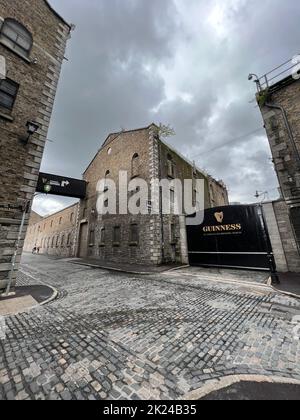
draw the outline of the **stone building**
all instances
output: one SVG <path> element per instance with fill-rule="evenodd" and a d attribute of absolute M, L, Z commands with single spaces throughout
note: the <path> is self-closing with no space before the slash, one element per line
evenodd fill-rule
<path fill-rule="evenodd" d="M 24 252 L 32 252 L 33 248 L 35 247 L 39 248 L 40 253 L 52 256 L 67 257 L 71 257 L 75 255 L 75 251 L 76 229 L 78 213 L 78 204 L 75 204 L 61 211 L 44 218 L 32 211 L 31 214 L 24 245 Z"/>
<path fill-rule="evenodd" d="M 300 79 L 291 73 L 289 62 L 289 67 L 286 71 L 284 65 L 260 79 L 256 81 L 259 91 L 257 95 L 272 153 L 275 168 L 279 182 L 282 201 L 274 203 L 273 207 L 275 211 L 276 218 L 280 220 L 279 224 L 282 236 L 287 264 L 291 271 L 300 271 L 300 159 Z"/>
<path fill-rule="evenodd" d="M 119 171 L 126 171 L 128 175 L 128 181 L 138 178 L 145 180 L 150 189 L 154 179 L 163 179 L 170 180 L 174 179 L 187 180 L 203 179 L 205 189 L 205 207 L 228 205 L 228 194 L 224 183 L 216 181 L 202 171 L 159 138 L 156 125 L 152 124 L 148 127 L 114 134 L 110 134 L 84 173 L 83 178 L 87 183 L 87 194 L 86 199 L 81 201 L 78 207 L 77 227 L 72 230 L 75 245 L 73 256 L 93 258 L 104 261 L 154 265 L 173 262 L 188 263 L 188 256 L 186 236 L 185 214 L 178 215 L 170 214 L 152 214 L 151 209 L 155 204 L 161 207 L 161 189 L 156 197 L 148 197 L 149 213 L 136 215 L 115 213 L 103 215 L 97 213 L 97 184 L 100 179 L 108 179 L 113 181 L 119 189 Z M 26 250 L 30 251 L 37 243 L 43 252 L 66 255 L 65 246 L 51 247 L 50 233 L 47 228 L 36 236 L 36 229 L 42 229 L 43 222 L 29 229 L 33 236 L 26 240 Z M 71 211 L 68 209 L 54 216 L 57 231 L 52 229 L 52 237 L 66 237 L 63 226 L 57 225 L 57 218 Z M 48 226 L 52 216 L 43 220 Z M 172 196 L 172 188 L 169 195 Z"/>
<path fill-rule="evenodd" d="M 59 16 L 45 0 L 0 0 L 0 56 L 5 57 L 7 74 L 5 80 L 0 80 L 0 289 L 5 287 L 11 267 L 12 256 L 15 250 L 23 212 L 27 204 L 31 204 L 35 190 L 58 82 L 64 57 L 66 45 L 72 27 Z M 28 122 L 35 123 L 34 128 L 39 130 L 29 138 Z M 22 246 L 22 242 L 17 260 L 19 263 Z M 21 238 L 24 240 L 26 225 Z"/>

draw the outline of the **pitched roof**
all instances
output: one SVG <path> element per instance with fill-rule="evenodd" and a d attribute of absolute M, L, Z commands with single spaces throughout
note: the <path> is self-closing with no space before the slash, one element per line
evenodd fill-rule
<path fill-rule="evenodd" d="M 92 164 L 95 160 L 104 147 L 108 146 L 111 142 L 115 140 L 123 134 L 135 132 L 140 131 L 148 130 L 153 126 L 155 126 L 156 125 L 152 123 L 147 127 L 137 128 L 139 129 L 125 130 L 120 132 L 112 133 L 109 134 L 104 142 L 93 158 L 90 163 L 87 167 L 83 174 L 85 174 L 91 166 Z"/>

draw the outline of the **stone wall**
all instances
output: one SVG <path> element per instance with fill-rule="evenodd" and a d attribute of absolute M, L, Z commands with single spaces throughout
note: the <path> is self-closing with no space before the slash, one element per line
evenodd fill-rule
<path fill-rule="evenodd" d="M 261 108 L 262 113 L 273 157 L 274 164 L 283 197 L 288 206 L 288 211 L 292 216 L 295 208 L 300 207 L 300 121 L 299 117 L 300 109 L 300 80 L 296 81 L 290 76 L 269 89 L 266 96 L 265 104 Z M 298 222 L 294 220 L 295 229 L 292 234 L 291 239 L 291 248 L 293 239 L 295 237 L 300 248 L 300 229 L 298 235 L 296 235 Z"/>
<path fill-rule="evenodd" d="M 293 231 L 289 216 L 289 209 L 284 200 L 279 200 L 274 202 L 266 203 L 263 205 L 273 250 L 277 266 L 277 270 L 280 272 L 300 272 L 300 256 L 296 241 L 293 234 Z"/>
<path fill-rule="evenodd" d="M 0 289 L 5 287 L 8 277 L 8 270 L 16 245 L 17 231 L 19 230 L 22 213 L 21 205 L 28 201 L 31 202 L 35 191 L 49 125 L 59 77 L 64 56 L 66 44 L 70 34 L 70 27 L 51 9 L 45 0 L 16 0 L 12 1 L 0 0 L 0 31 L 5 18 L 13 18 L 22 24 L 31 32 L 33 39 L 33 46 L 29 57 L 22 56 L 0 42 L 0 54 L 6 58 L 7 74 L 10 79 L 19 84 L 19 88 L 15 103 L 12 111 L 1 107 L 0 112 L 0 257 Z M 36 121 L 40 126 L 39 131 L 32 137 L 26 146 L 19 140 L 27 137 L 26 122 L 32 120 Z M 22 240 L 17 261 L 19 262 L 23 244 Z M 25 239 L 26 225 L 21 239 Z"/>

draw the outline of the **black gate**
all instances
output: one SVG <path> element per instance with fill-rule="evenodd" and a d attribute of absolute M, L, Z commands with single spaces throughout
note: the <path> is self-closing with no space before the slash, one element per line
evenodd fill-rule
<path fill-rule="evenodd" d="M 262 207 L 258 205 L 253 205 L 249 206 L 233 206 L 221 207 L 205 210 L 204 217 L 204 222 L 200 225 L 187 225 L 187 231 L 190 265 L 221 267 L 259 269 L 270 269 L 270 255 L 273 260 L 271 243 L 269 238 Z"/>

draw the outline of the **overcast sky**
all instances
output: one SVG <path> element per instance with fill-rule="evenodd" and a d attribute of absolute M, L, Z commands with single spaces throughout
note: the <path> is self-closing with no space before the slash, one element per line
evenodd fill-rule
<path fill-rule="evenodd" d="M 228 187 L 231 202 L 255 202 L 255 191 L 269 191 L 269 198 L 277 198 L 277 180 L 270 160 L 271 156 L 260 113 L 254 101 L 255 85 L 247 80 L 250 72 L 263 74 L 300 52 L 299 39 L 300 6 L 298 1 L 291 0 L 68 0 L 50 0 L 53 7 L 67 20 L 77 25 L 65 53 L 69 60 L 64 63 L 48 139 L 55 141 L 47 143 L 42 166 L 43 171 L 79 178 L 109 132 L 148 126 L 151 122 L 171 124 L 177 135 L 168 140 L 176 148 L 216 178 L 224 180 Z M 37 198 L 34 209 L 42 214 L 55 212 L 73 201 L 49 196 Z"/>

